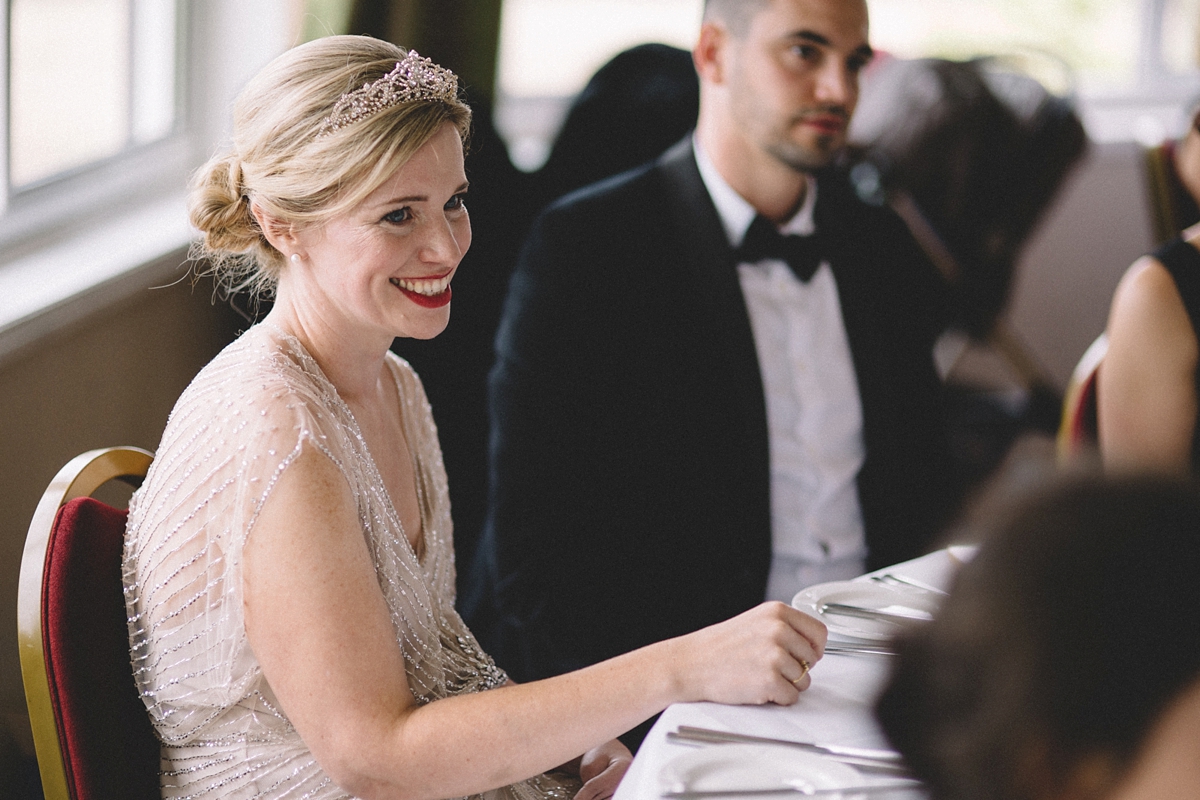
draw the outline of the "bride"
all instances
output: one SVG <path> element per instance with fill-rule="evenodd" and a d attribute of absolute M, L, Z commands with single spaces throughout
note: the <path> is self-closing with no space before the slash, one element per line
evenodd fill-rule
<path fill-rule="evenodd" d="M 794 703 L 825 646 L 823 625 L 783 604 L 764 604 L 720 625 L 656 644 L 567 675 L 516 686 L 481 649 L 454 609 L 454 566 L 446 480 L 430 410 L 417 375 L 388 349 L 395 336 L 434 337 L 447 325 L 455 270 L 471 241 L 463 151 L 471 112 L 458 98 L 456 76 L 416 54 L 367 37 L 330 37 L 287 51 L 250 83 L 236 104 L 233 147 L 198 171 L 190 212 L 216 273 L 231 284 L 274 291 L 272 311 L 214 359 L 189 386 L 174 409 L 147 479 L 132 501 L 123 561 L 135 677 L 162 745 L 164 797 L 281 798 L 608 797 L 632 758 L 614 737 L 674 702 Z M 553 568 L 587 570 L 586 562 Z"/>

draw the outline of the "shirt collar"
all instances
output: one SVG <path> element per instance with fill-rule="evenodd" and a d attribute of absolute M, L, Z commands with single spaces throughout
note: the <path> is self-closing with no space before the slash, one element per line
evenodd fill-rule
<path fill-rule="evenodd" d="M 720 218 L 731 247 L 737 248 L 757 213 L 756 209 L 725 181 L 693 134 L 693 147 L 698 168 L 702 179 Z M 788 235 L 810 235 L 815 232 L 814 210 L 817 192 L 817 182 L 811 174 L 805 173 L 807 184 L 804 202 L 790 220 L 780 228 L 781 233 Z"/>

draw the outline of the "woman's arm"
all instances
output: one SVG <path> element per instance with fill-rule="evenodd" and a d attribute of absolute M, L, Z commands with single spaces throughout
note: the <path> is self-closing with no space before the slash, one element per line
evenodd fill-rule
<path fill-rule="evenodd" d="M 1097 394 L 1100 448 L 1105 467 L 1120 469 L 1147 469 L 1180 473 L 1188 473 L 1197 409 L 1195 379 L 1198 355 L 1197 339 L 1173 279 L 1163 264 L 1148 256 L 1134 263 L 1122 278 L 1114 296 L 1108 323 L 1109 348 L 1097 375 Z"/>
<path fill-rule="evenodd" d="M 563 763 L 628 729 L 674 702 L 704 699 L 730 703 L 795 703 L 799 689 L 788 681 L 802 676 L 801 659 L 813 664 L 822 654 L 826 632 L 820 623 L 780 603 L 765 604 L 730 621 L 681 638 L 661 642 L 571 674 L 417 706 L 407 684 L 404 662 L 362 533 L 351 493 L 341 474 L 324 455 L 308 447 L 281 476 L 246 545 L 244 560 L 245 617 L 248 639 L 279 702 L 324 770 L 344 789 L 362 797 L 430 798 L 465 795 L 519 781 Z M 804 689 L 810 680 L 806 675 L 797 684 Z"/>

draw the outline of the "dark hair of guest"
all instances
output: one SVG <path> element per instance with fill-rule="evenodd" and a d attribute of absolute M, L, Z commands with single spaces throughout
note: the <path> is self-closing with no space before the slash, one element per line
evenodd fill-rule
<path fill-rule="evenodd" d="M 1061 481 L 1010 507 L 987 523 L 978 555 L 962 569 L 936 621 L 900 640 L 894 670 L 875 710 L 884 730 L 937 800 L 1047 797 L 1060 791 L 1082 765 L 1100 763 L 1113 778 L 1128 766 L 1161 711 L 1200 677 L 1200 503 L 1195 486 L 1146 477 L 1116 479 L 1090 478 Z"/>

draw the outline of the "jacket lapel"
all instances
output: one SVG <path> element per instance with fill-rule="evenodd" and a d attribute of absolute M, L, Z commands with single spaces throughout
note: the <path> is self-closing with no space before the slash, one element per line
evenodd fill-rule
<path fill-rule="evenodd" d="M 696 336 L 713 339 L 702 344 L 712 348 L 714 356 L 727 376 L 726 387 L 736 394 L 740 415 L 730 424 L 741 424 L 745 444 L 750 452 L 760 451 L 763 487 L 769 482 L 769 452 L 764 392 L 756 348 L 732 250 L 726 237 L 723 225 L 699 174 L 690 134 L 661 157 L 658 168 L 662 176 L 666 201 L 681 250 L 679 264 L 682 279 L 698 287 L 702 312 L 708 317 L 696 330 Z"/>

